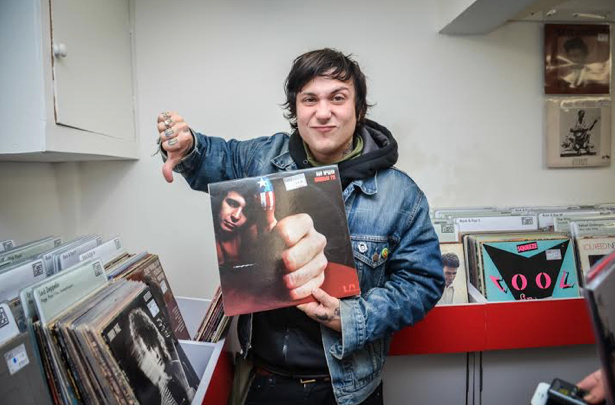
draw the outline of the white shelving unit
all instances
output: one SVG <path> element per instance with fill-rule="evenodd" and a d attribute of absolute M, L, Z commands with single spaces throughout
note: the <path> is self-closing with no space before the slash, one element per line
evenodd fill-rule
<path fill-rule="evenodd" d="M 192 402 L 193 405 L 201 405 L 205 396 L 215 368 L 222 351 L 226 339 L 222 339 L 215 344 L 211 343 L 182 340 L 179 341 L 182 347 L 189 359 L 197 375 L 201 376 L 201 380 L 198 389 Z M 194 337 L 201 321 L 204 317 L 211 300 L 177 296 L 176 299 L 189 333 L 191 337 Z"/>

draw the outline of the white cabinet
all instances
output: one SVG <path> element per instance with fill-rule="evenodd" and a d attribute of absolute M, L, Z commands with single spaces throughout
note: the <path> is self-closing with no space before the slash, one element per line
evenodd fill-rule
<path fill-rule="evenodd" d="M 137 139 L 135 125 L 130 0 L 0 0 L 0 160 L 63 161 L 88 160 L 137 159 Z"/>

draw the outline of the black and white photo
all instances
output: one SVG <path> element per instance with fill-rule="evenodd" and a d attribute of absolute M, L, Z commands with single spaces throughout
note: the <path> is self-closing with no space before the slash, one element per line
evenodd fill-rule
<path fill-rule="evenodd" d="M 573 98 L 552 98 L 546 100 L 546 150 L 548 167 L 586 167 L 609 166 L 611 158 L 611 98 L 589 97 L 575 97 Z"/>

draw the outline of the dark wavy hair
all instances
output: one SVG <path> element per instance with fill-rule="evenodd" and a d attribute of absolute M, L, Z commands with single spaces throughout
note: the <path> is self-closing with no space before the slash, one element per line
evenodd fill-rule
<path fill-rule="evenodd" d="M 339 51 L 328 48 L 307 52 L 301 55 L 294 60 L 291 70 L 285 81 L 286 102 L 283 106 L 287 111 L 284 115 L 289 121 L 293 130 L 297 130 L 296 113 L 296 101 L 297 95 L 308 82 L 317 77 L 325 77 L 342 81 L 353 81 L 355 92 L 355 109 L 358 129 L 364 122 L 367 111 L 370 106 L 367 102 L 367 90 L 366 79 L 357 62 L 352 59 L 352 55 L 345 55 Z"/>
<path fill-rule="evenodd" d="M 254 199 L 254 195 L 259 191 L 253 184 L 240 184 L 231 189 L 225 189 L 210 191 L 214 228 L 215 233 L 219 232 L 220 228 L 219 220 L 218 216 L 223 202 L 230 192 L 235 192 L 244 198 L 245 202 L 245 206 L 243 210 L 244 215 L 247 221 L 245 225 L 255 222 L 258 211 Z"/>
<path fill-rule="evenodd" d="M 449 252 L 451 253 L 446 253 L 442 255 L 442 259 L 443 267 L 458 268 L 460 265 L 460 261 L 458 257 L 455 253 Z"/>

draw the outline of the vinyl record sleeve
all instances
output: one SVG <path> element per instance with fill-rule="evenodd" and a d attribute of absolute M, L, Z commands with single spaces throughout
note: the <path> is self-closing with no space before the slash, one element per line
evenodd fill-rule
<path fill-rule="evenodd" d="M 587 237 L 577 238 L 576 241 L 577 250 L 582 271 L 585 276 L 596 263 L 606 256 L 615 251 L 615 235 L 611 237 Z"/>
<path fill-rule="evenodd" d="M 437 305 L 461 304 L 468 303 L 467 279 L 463 245 L 462 243 L 448 243 L 444 244 L 440 244 L 440 250 L 444 261 L 445 256 L 450 256 L 450 260 L 457 260 L 459 265 L 456 269 L 456 273 L 449 285 L 448 279 L 452 276 L 446 273 L 454 270 L 445 266 L 443 268 L 446 283 L 444 293 Z"/>
<path fill-rule="evenodd" d="M 123 280 L 119 280 L 98 292 L 88 303 L 84 313 L 74 321 L 75 327 L 70 329 L 73 333 L 88 360 L 88 364 L 93 370 L 107 398 L 116 398 L 117 403 L 135 404 L 138 402 L 131 386 L 101 335 L 103 326 L 108 324 L 118 311 L 118 308 L 124 306 L 133 300 L 142 292 L 145 287 L 142 283 Z"/>
<path fill-rule="evenodd" d="M 615 251 L 599 262 L 593 267 L 584 290 L 584 295 L 589 308 L 596 339 L 596 344 L 604 377 L 605 392 L 607 403 L 613 404 L 615 400 Z"/>
<path fill-rule="evenodd" d="M 546 157 L 548 167 L 580 167 L 609 166 L 611 161 L 611 99 L 603 97 L 550 98 L 546 100 Z"/>
<path fill-rule="evenodd" d="M 544 52 L 545 61 L 544 86 L 545 94 L 610 94 L 611 68 L 610 26 L 606 24 L 545 24 L 544 31 Z"/>
<path fill-rule="evenodd" d="M 283 250 L 287 248 L 276 235 L 277 224 L 296 214 L 308 214 L 312 220 L 315 230 L 325 236 L 327 241 L 324 253 L 328 260 L 322 289 L 332 296 L 339 298 L 360 294 L 359 283 L 354 261 L 338 170 L 334 165 L 316 168 L 210 184 L 208 189 L 212 199 L 212 210 L 217 253 L 225 315 L 230 316 L 292 306 L 314 300 L 311 296 L 301 300 L 292 300 L 282 277 L 288 273 L 280 257 Z M 382 250 L 374 260 L 386 259 L 389 250 Z M 359 249 L 361 253 L 367 252 L 367 245 L 363 242 Z"/>
<path fill-rule="evenodd" d="M 142 262 L 122 275 L 126 279 L 143 282 L 149 286 L 155 299 L 159 302 L 160 308 L 166 315 L 169 322 L 177 339 L 191 340 L 183 318 L 158 256 L 152 254 Z"/>
<path fill-rule="evenodd" d="M 47 386 L 36 360 L 36 356 L 34 352 L 30 335 L 27 333 L 22 333 L 10 341 L 0 345 L 0 385 L 0 397 L 2 400 L 2 404 L 11 405 L 42 405 L 51 404 L 51 400 L 49 396 Z"/>
<path fill-rule="evenodd" d="M 490 301 L 508 301 L 553 298 L 579 297 L 579 285 L 572 244 L 569 238 L 542 240 L 538 237 L 534 240 L 516 241 L 484 242 L 481 249 L 486 297 Z"/>
<path fill-rule="evenodd" d="M 126 375 L 140 403 L 145 404 L 163 404 L 172 398 L 178 405 L 190 404 L 198 386 L 199 381 L 189 361 L 174 336 L 172 331 L 149 288 L 145 288 L 135 299 L 127 303 L 116 312 L 109 323 L 102 330 L 102 335 L 117 362 Z"/>

